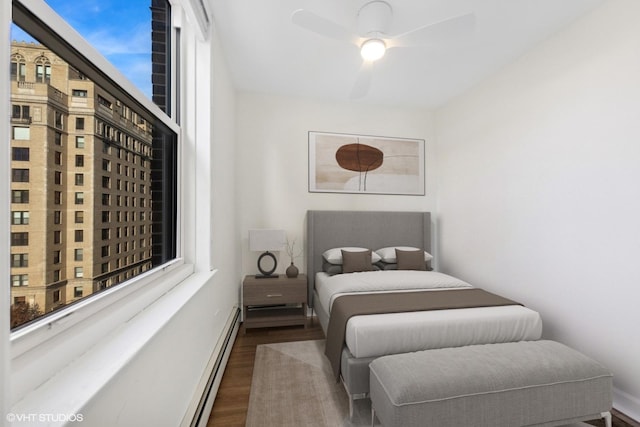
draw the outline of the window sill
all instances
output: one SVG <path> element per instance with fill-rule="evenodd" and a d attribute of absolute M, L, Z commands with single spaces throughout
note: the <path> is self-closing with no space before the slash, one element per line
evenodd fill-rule
<path fill-rule="evenodd" d="M 143 351 L 145 347 L 180 311 L 191 298 L 216 275 L 215 271 L 193 274 L 158 299 L 145 309 L 103 338 L 87 352 L 67 365 L 41 385 L 27 394 L 11 408 L 11 412 L 17 416 L 24 414 L 52 414 L 79 415 L 90 401 L 98 397 L 100 392 L 125 369 L 128 363 Z M 39 419 L 29 419 L 19 425 L 42 425 Z M 67 424 L 62 419 L 58 422 L 54 419 L 50 426 L 62 426 Z"/>

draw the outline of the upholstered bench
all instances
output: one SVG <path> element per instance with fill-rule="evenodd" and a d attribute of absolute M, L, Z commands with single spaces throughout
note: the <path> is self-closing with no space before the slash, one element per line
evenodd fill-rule
<path fill-rule="evenodd" d="M 378 418 L 385 427 L 433 426 L 438 427 L 481 427 L 554 426 L 604 417 L 607 427 L 611 427 L 612 385 L 612 374 L 598 363 L 576 351 L 554 341 L 529 341 L 524 342 L 492 344 L 430 350 L 381 357 L 370 363 L 370 396 L 372 403 L 372 424 Z"/>

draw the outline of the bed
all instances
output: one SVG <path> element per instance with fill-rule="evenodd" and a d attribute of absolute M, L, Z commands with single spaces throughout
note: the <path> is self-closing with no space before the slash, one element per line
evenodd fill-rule
<path fill-rule="evenodd" d="M 330 344 L 329 329 L 333 329 L 331 313 L 338 317 L 333 306 L 338 299 L 362 298 L 361 294 L 380 300 L 396 300 L 403 296 L 410 301 L 445 294 L 471 295 L 466 292 L 485 292 L 461 280 L 432 270 L 430 262 L 425 262 L 426 271 L 387 270 L 332 274 L 323 255 L 327 250 L 346 247 L 359 247 L 374 250 L 392 247 L 414 247 L 431 253 L 431 217 L 429 212 L 335 211 L 307 211 L 307 266 L 309 305 L 314 311 L 327 337 L 327 352 Z M 460 305 L 454 309 L 412 310 L 401 312 L 358 315 L 348 318 L 344 332 L 344 341 L 340 336 L 338 361 L 330 359 L 343 383 L 351 400 L 367 397 L 369 389 L 369 363 L 379 356 L 436 348 L 489 343 L 540 339 L 542 326 L 539 314 L 515 302 L 495 296 L 499 304 L 483 307 Z"/>

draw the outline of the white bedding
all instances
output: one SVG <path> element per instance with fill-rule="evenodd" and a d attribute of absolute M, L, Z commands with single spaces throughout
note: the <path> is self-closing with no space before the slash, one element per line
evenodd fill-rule
<path fill-rule="evenodd" d="M 355 316 L 348 321 L 345 338 L 348 349 L 356 358 L 377 356 L 429 349 L 467 345 L 540 339 L 542 331 L 542 322 L 538 313 L 523 306 L 511 306 L 485 307 L 474 308 Z M 341 295 L 362 292 L 386 292 L 430 289 L 436 292 L 443 289 L 460 288 L 473 288 L 470 284 L 448 275 L 430 271 L 405 271 L 392 270 L 344 274 L 329 276 L 325 273 L 317 273 L 315 284 L 319 301 L 328 313 L 335 298 Z"/>

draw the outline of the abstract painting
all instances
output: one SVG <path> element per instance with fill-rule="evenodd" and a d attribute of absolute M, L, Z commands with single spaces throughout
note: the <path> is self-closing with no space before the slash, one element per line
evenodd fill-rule
<path fill-rule="evenodd" d="M 309 192 L 376 194 L 425 195 L 425 140 L 414 139 L 316 132 L 311 131 L 309 135 Z"/>

